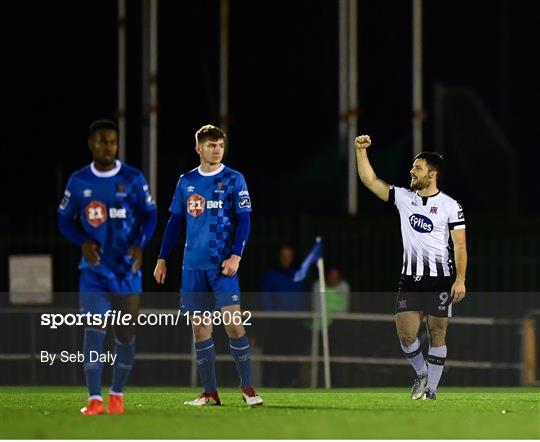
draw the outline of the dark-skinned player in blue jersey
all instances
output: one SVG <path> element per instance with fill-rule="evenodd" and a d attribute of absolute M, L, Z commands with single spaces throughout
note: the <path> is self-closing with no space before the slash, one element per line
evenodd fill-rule
<path fill-rule="evenodd" d="M 215 370 L 216 353 L 212 337 L 213 320 L 204 322 L 201 315 L 206 312 L 221 311 L 221 321 L 229 337 L 230 350 L 236 364 L 243 399 L 247 405 L 261 405 L 264 401 L 255 393 L 251 377 L 251 360 L 249 342 L 241 318 L 239 281 L 237 274 L 243 251 L 249 235 L 250 225 L 251 200 L 243 175 L 221 163 L 225 148 L 225 133 L 217 127 L 208 124 L 197 131 L 195 149 L 200 158 L 200 166 L 180 176 L 170 208 L 170 217 L 166 227 L 159 256 L 154 273 L 157 283 L 164 284 L 167 271 L 166 262 L 172 249 L 179 241 L 183 223 L 187 227 L 182 271 L 181 311 L 192 315 L 191 322 L 194 336 L 198 370 L 204 390 L 198 397 L 184 403 L 193 406 L 220 405 Z"/>
<path fill-rule="evenodd" d="M 146 180 L 140 171 L 116 159 L 118 148 L 118 128 L 112 120 L 97 120 L 90 125 L 88 145 L 93 157 L 93 162 L 72 174 L 69 180 L 61 203 L 58 209 L 58 222 L 60 231 L 70 240 L 81 248 L 82 256 L 79 266 L 80 274 L 79 288 L 80 310 L 82 314 L 106 315 L 108 311 L 115 311 L 136 318 L 139 311 L 139 296 L 142 291 L 141 265 L 144 247 L 150 239 L 156 227 L 157 213 Z M 104 363 L 92 355 L 102 355 L 106 330 L 95 324 L 87 324 L 84 333 L 83 351 L 85 360 L 83 364 L 89 395 L 88 404 L 80 412 L 86 415 L 104 414 L 105 410 L 101 393 L 101 380 Z M 109 392 L 108 413 L 121 415 L 124 411 L 123 389 L 135 358 L 135 325 L 130 320 L 128 325 L 115 325 L 116 357 L 114 361 L 112 386 Z"/>

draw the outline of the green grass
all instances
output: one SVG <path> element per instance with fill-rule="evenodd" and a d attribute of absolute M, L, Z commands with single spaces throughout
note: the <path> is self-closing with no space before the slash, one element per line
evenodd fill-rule
<path fill-rule="evenodd" d="M 77 411 L 85 404 L 85 390 L 81 387 L 0 387 L 0 437 L 34 439 L 54 438 L 117 439 L 218 439 L 305 438 L 408 439 L 540 439 L 540 389 L 462 389 L 440 388 L 437 401 L 411 401 L 405 389 L 314 390 L 291 390 L 259 389 L 266 403 L 261 407 L 249 408 L 244 405 L 237 390 L 225 389 L 220 392 L 224 406 L 199 408 L 185 407 L 183 401 L 195 397 L 199 390 L 172 388 L 130 388 L 126 394 L 126 415 L 80 416 Z"/>

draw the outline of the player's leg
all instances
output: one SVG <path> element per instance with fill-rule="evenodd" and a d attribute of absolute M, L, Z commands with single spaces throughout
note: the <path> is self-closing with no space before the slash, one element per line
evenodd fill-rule
<path fill-rule="evenodd" d="M 263 402 L 262 398 L 256 394 L 252 380 L 251 373 L 251 354 L 249 341 L 243 323 L 243 319 L 240 306 L 240 295 L 239 284 L 237 275 L 229 276 L 225 276 L 219 271 L 209 271 L 208 274 L 209 281 L 216 298 L 216 308 L 221 310 L 224 327 L 229 337 L 229 341 L 231 354 L 234 360 L 239 377 L 243 400 L 249 405 L 261 405 Z"/>
<path fill-rule="evenodd" d="M 204 389 L 203 393 L 193 400 L 184 402 L 185 405 L 199 406 L 216 405 L 221 405 L 217 389 L 217 382 L 215 370 L 216 351 L 212 337 L 212 323 L 211 318 L 203 316 L 204 312 L 213 312 L 213 301 L 209 291 L 209 287 L 205 271 L 183 270 L 182 274 L 181 303 L 181 312 L 190 314 L 196 353 L 196 361 L 200 379 Z"/>
<path fill-rule="evenodd" d="M 418 332 L 422 322 L 423 316 L 424 305 L 422 294 L 413 290 L 417 290 L 413 282 L 408 280 L 403 277 L 400 282 L 396 301 L 395 318 L 397 333 L 400 341 L 403 354 L 415 371 L 416 375 L 411 391 L 411 398 L 415 400 L 419 399 L 423 396 L 425 387 L 427 383 L 427 375 L 428 371 L 426 365 L 422 352 L 420 342 L 418 338 Z"/>
<path fill-rule="evenodd" d="M 427 357 L 428 363 L 428 381 L 426 391 L 426 396 L 430 396 L 434 397 L 436 390 L 441 379 L 447 355 L 447 350 L 445 337 L 449 319 L 429 315 L 427 323 L 428 325 L 430 344 L 429 352 Z"/>
<path fill-rule="evenodd" d="M 448 325 L 449 319 L 452 315 L 452 298 L 450 294 L 451 281 L 450 278 L 437 278 L 434 282 L 434 291 L 428 294 L 428 305 L 425 312 L 428 314 L 427 323 L 430 345 L 428 355 L 428 381 L 426 389 L 425 399 L 436 399 L 436 390 L 441 379 L 447 354 L 446 339 L 446 332 Z"/>
<path fill-rule="evenodd" d="M 127 325 L 115 325 L 115 352 L 116 356 L 113 368 L 113 380 L 109 395 L 108 411 L 112 414 L 122 414 L 124 411 L 123 390 L 131 371 L 135 357 L 136 339 L 135 341 L 136 323 L 139 312 L 140 300 L 139 294 L 142 290 L 141 276 L 137 276 L 129 280 L 117 283 L 116 292 L 112 297 L 112 305 L 114 310 L 121 313 L 122 317 L 129 314 L 131 319 Z"/>
<path fill-rule="evenodd" d="M 87 415 L 93 415 L 105 413 L 101 392 L 103 364 L 96 356 L 103 353 L 104 342 L 106 335 L 106 330 L 101 328 L 86 327 L 84 331 L 83 348 L 84 359 L 83 366 L 87 386 L 89 394 L 87 406 L 81 409 L 81 413 Z M 80 274 L 79 287 L 80 312 L 83 314 L 102 315 L 111 309 L 111 301 L 110 296 L 106 291 L 106 286 L 100 276 L 88 270 L 82 270 Z"/>

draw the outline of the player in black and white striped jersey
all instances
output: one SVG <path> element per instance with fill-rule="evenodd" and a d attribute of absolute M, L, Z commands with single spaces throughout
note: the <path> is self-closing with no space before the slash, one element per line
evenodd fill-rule
<path fill-rule="evenodd" d="M 371 144 L 370 136 L 363 135 L 355 139 L 358 170 L 362 183 L 380 199 L 394 204 L 399 211 L 404 252 L 402 274 L 399 282 L 395 313 L 397 331 L 404 354 L 416 371 L 416 378 L 411 391 L 411 399 L 433 399 L 442 374 L 447 352 L 445 337 L 449 319 L 452 315 L 452 304 L 460 301 L 466 295 L 465 280 L 467 257 L 464 213 L 460 205 L 453 199 L 439 190 L 437 184 L 444 162 L 440 155 L 432 152 L 422 152 L 415 157 L 411 171 L 410 189 L 391 186 L 377 177 L 369 161 L 366 150 Z M 426 364 L 420 346 L 417 333 L 426 314 L 430 345 Z"/>

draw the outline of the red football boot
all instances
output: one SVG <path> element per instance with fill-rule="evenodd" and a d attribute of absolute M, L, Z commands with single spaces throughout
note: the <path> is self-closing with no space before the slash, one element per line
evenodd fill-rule
<path fill-rule="evenodd" d="M 98 399 L 92 399 L 88 401 L 88 405 L 80 410 L 81 414 L 86 415 L 95 415 L 104 414 L 105 412 L 103 401 Z"/>
<path fill-rule="evenodd" d="M 108 413 L 111 414 L 123 414 L 124 412 L 124 404 L 123 395 L 109 394 L 108 409 Z"/>

